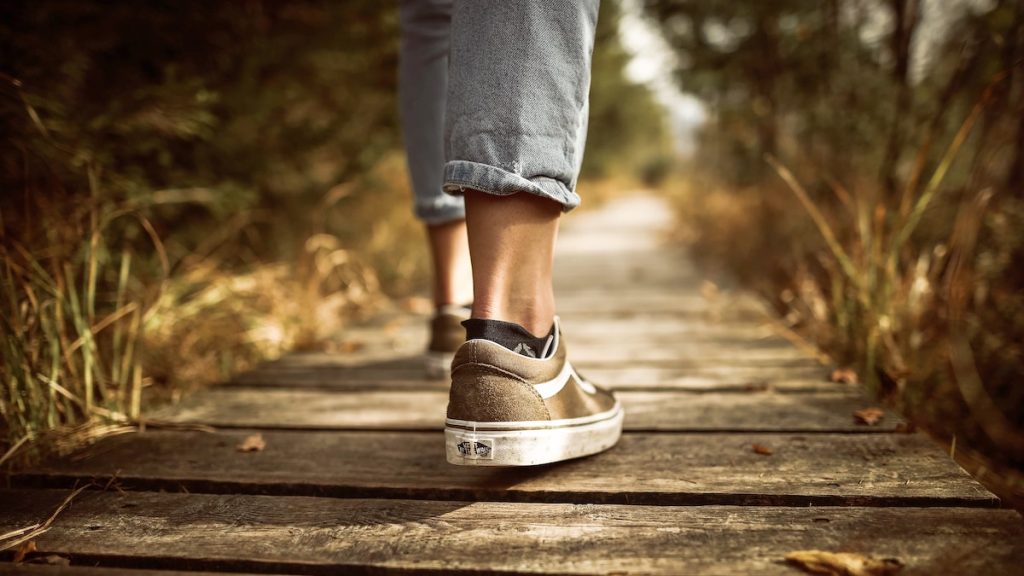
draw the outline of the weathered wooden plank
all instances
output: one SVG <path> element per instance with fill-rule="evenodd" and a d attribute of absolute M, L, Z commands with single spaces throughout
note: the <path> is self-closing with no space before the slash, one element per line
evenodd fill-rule
<path fill-rule="evenodd" d="M 625 289 L 621 288 L 601 288 L 586 290 L 576 290 L 569 294 L 555 295 L 558 314 L 582 312 L 622 312 L 697 313 L 732 318 L 743 317 L 764 318 L 764 305 L 749 294 L 741 293 L 731 296 L 709 299 L 692 289 L 680 290 L 677 286 L 662 286 L 644 288 Z"/>
<path fill-rule="evenodd" d="M 578 358 L 573 353 L 571 359 L 574 365 L 581 367 L 624 369 L 629 368 L 643 369 L 660 368 L 673 368 L 677 370 L 710 371 L 776 369 L 813 370 L 815 374 L 823 374 L 828 371 L 817 362 L 804 357 L 786 358 L 754 358 L 739 356 L 726 361 L 713 356 L 677 356 L 640 362 L 618 354 L 619 358 L 610 358 L 599 355 L 588 359 Z M 278 361 L 261 365 L 254 371 L 270 373 L 289 373 L 312 368 L 317 369 L 403 371 L 410 375 L 422 368 L 422 349 L 418 348 L 399 356 L 393 353 L 370 355 L 311 355 L 300 360 Z M 740 354 L 735 349 L 733 353 Z"/>
<path fill-rule="evenodd" d="M 907 573 L 1017 574 L 1024 561 L 1024 524 L 1014 511 L 958 508 L 758 507 L 691 506 L 685 507 L 342 499 L 277 496 L 85 492 L 37 542 L 41 552 L 61 554 L 82 561 L 196 569 L 272 571 L 306 574 L 395 571 L 436 573 L 520 571 L 525 572 L 648 574 L 712 573 L 719 574 L 793 574 L 781 560 L 789 551 L 811 548 L 849 551 L 902 559 L 911 569 Z M 0 493 L 0 529 L 6 530 L 42 519 L 67 491 L 4 491 Z"/>
<path fill-rule="evenodd" d="M 720 323 L 696 320 L 692 321 L 670 317 L 659 321 L 638 322 L 617 318 L 600 318 L 562 322 L 567 342 L 572 352 L 592 355 L 594 351 L 616 348 L 633 351 L 654 348 L 675 351 L 683 357 L 717 350 L 759 350 L 792 348 L 792 344 L 772 332 L 769 326 L 747 323 Z M 426 317 L 410 317 L 400 334 L 387 335 L 350 331 L 345 332 L 345 340 L 351 343 L 354 350 L 346 353 L 296 353 L 269 365 L 295 365 L 307 358 L 339 363 L 357 362 L 365 355 L 388 353 L 394 356 L 422 352 L 428 339 Z"/>
<path fill-rule="evenodd" d="M 653 348 L 677 349 L 684 354 L 687 348 L 699 348 L 703 350 L 747 348 L 776 348 L 793 347 L 790 343 L 776 333 L 774 329 L 764 323 L 710 321 L 703 319 L 688 319 L 670 316 L 649 318 L 639 321 L 626 317 L 607 316 L 581 318 L 561 322 L 571 351 L 619 347 L 628 349 Z M 289 354 L 265 366 L 292 366 L 312 363 L 316 364 L 335 363 L 347 364 L 358 361 L 363 349 L 370 349 L 380 352 L 392 352 L 391 356 L 419 353 L 428 338 L 427 328 L 428 318 L 423 316 L 408 316 L 399 335 L 388 338 L 366 335 L 362 331 L 349 330 L 344 333 L 351 336 L 354 343 L 367 345 L 346 353 L 300 352 Z"/>
<path fill-rule="evenodd" d="M 723 373 L 717 370 L 707 373 L 655 368 L 644 370 L 609 368 L 581 368 L 581 373 L 591 380 L 613 390 L 749 392 L 763 390 L 773 390 L 782 393 L 799 393 L 832 392 L 851 389 L 851 387 L 826 381 L 813 371 L 804 371 L 805 375 L 789 376 L 790 370 L 739 370 Z M 331 390 L 448 390 L 450 382 L 447 376 L 439 379 L 427 379 L 420 369 L 404 371 L 346 370 L 326 369 L 273 372 L 256 371 L 242 374 L 223 386 L 230 387 L 303 388 Z"/>
<path fill-rule="evenodd" d="M 680 344 L 674 349 L 667 346 L 648 346 L 641 343 L 625 343 L 620 346 L 613 342 L 602 344 L 569 345 L 570 357 L 575 364 L 621 365 L 703 366 L 735 364 L 741 366 L 798 367 L 817 365 L 813 357 L 785 342 L 768 344 L 753 342 L 749 343 L 715 344 L 705 345 L 700 343 Z M 373 357 L 369 354 L 339 358 L 338 364 L 345 365 L 368 361 L 387 362 L 387 358 Z M 425 345 L 421 348 L 416 346 L 410 353 L 425 349 Z"/>
<path fill-rule="evenodd" d="M 607 243 L 615 240 L 611 234 L 604 232 L 596 235 L 587 234 L 590 247 L 599 251 L 556 255 L 554 269 L 554 284 L 557 296 L 567 297 L 581 290 L 598 289 L 630 289 L 639 286 L 663 286 L 684 287 L 696 292 L 705 279 L 683 252 L 662 246 L 642 249 L 614 250 Z M 560 236 L 557 250 L 562 251 L 564 245 L 578 240 L 571 234 Z"/>
<path fill-rule="evenodd" d="M 929 440 L 919 435 L 900 434 L 870 435 L 671 434 L 659 433 L 626 434 L 614 449 L 592 457 L 550 466 L 500 470 L 456 467 L 446 463 L 440 433 L 263 431 L 266 448 L 258 453 L 241 453 L 234 448 L 253 431 L 233 430 L 216 433 L 160 431 L 110 437 L 76 456 L 43 464 L 13 478 L 20 485 L 72 487 L 79 480 L 117 478 L 126 489 L 202 492 L 541 502 L 682 505 L 730 504 L 734 505 L 995 506 L 998 500 L 973 480 Z M 752 445 L 768 446 L 774 453 L 769 456 L 755 454 Z"/>
<path fill-rule="evenodd" d="M 423 360 L 423 348 L 403 355 L 396 354 L 375 358 L 363 358 L 356 355 L 309 353 L 290 354 L 278 360 L 261 364 L 255 368 L 252 372 L 275 373 L 287 373 L 299 371 L 333 369 L 343 374 L 347 371 L 357 372 L 370 371 L 385 373 L 391 371 L 402 374 L 402 377 L 422 372 Z"/>
<path fill-rule="evenodd" d="M 581 317 L 562 321 L 569 343 L 573 345 L 586 342 L 606 341 L 609 335 L 613 335 L 617 338 L 628 337 L 630 341 L 637 341 L 649 344 L 666 344 L 672 347 L 677 347 L 682 343 L 697 341 L 705 342 L 756 341 L 778 337 L 777 333 L 769 324 L 762 322 L 732 321 L 712 321 L 708 319 L 688 319 L 675 316 L 652 317 L 642 322 L 637 322 L 626 319 L 611 317 Z"/>
<path fill-rule="evenodd" d="M 592 318 L 580 318 L 561 322 L 571 353 L 584 352 L 589 348 L 611 347 L 615 345 L 631 349 L 654 347 L 680 348 L 680 352 L 686 353 L 685 348 L 709 348 L 717 346 L 772 347 L 793 347 L 792 343 L 777 335 L 769 325 L 746 322 L 710 322 L 706 320 L 688 320 L 675 317 L 655 318 L 639 322 L 621 318 L 596 317 Z M 387 339 L 376 340 L 358 333 L 345 332 L 354 339 L 364 340 L 367 345 L 375 345 L 379 341 L 389 349 L 395 349 L 396 342 L 409 346 L 409 353 L 421 352 L 429 335 L 427 331 L 428 318 L 411 316 L 405 325 Z M 307 353 L 294 356 L 315 356 Z"/>
<path fill-rule="evenodd" d="M 656 249 L 663 247 L 662 234 L 673 226 L 673 212 L 663 199 L 644 193 L 633 192 L 616 197 L 610 204 L 594 209 L 584 209 L 573 212 L 565 217 L 562 225 L 561 240 L 556 251 L 558 257 L 580 257 L 588 254 Z M 677 246 L 665 246 L 666 252 L 683 253 Z M 581 188 L 586 195 L 586 185 Z"/>
<path fill-rule="evenodd" d="M 814 365 L 815 360 L 813 356 L 785 341 L 736 341 L 727 343 L 717 342 L 712 343 L 677 341 L 675 346 L 620 342 L 614 340 L 601 344 L 570 344 L 572 362 L 581 363 L 588 362 L 605 364 L 624 363 L 635 365 L 653 364 L 666 365 L 690 362 L 694 365 L 707 365 L 724 364 L 784 366 Z"/>
<path fill-rule="evenodd" d="M 815 365 L 815 357 L 806 351 L 797 349 L 790 343 L 780 338 L 732 338 L 714 339 L 709 337 L 665 334 L 658 336 L 632 336 L 627 333 L 592 334 L 585 341 L 576 336 L 567 342 L 570 358 L 577 364 L 596 362 L 605 364 L 614 363 L 642 366 L 646 363 L 674 363 L 695 368 L 733 364 L 741 366 L 800 366 L 799 360 L 806 360 L 805 365 Z M 353 354 L 321 354 L 295 361 L 288 357 L 262 366 L 271 369 L 296 368 L 302 366 L 355 366 L 371 363 L 379 364 L 413 358 L 422 355 L 427 346 L 426 338 L 406 346 L 386 350 L 369 348 Z"/>
<path fill-rule="evenodd" d="M 220 385 L 224 387 L 311 389 L 358 391 L 387 390 L 397 390 L 420 391 L 427 390 L 448 391 L 450 384 L 449 378 L 428 379 L 418 371 L 406 373 L 365 371 L 357 372 L 330 369 L 321 371 L 301 371 L 280 373 L 252 372 L 238 375 L 231 381 Z"/>
<path fill-rule="evenodd" d="M 578 369 L 589 379 L 616 390 L 647 389 L 710 391 L 743 391 L 769 389 L 785 392 L 813 392 L 850 390 L 850 386 L 830 382 L 827 378 L 828 369 L 816 365 L 801 367 L 740 366 L 726 364 L 693 368 L 679 368 L 644 366 L 621 366 L 617 367 L 579 364 Z"/>
<path fill-rule="evenodd" d="M 638 285 L 655 286 L 669 286 L 689 289 L 696 293 L 705 277 L 691 269 L 686 269 L 686 262 L 670 262 L 664 255 L 653 252 L 635 252 L 628 254 L 604 255 L 604 261 L 600 262 L 598 258 L 588 258 L 587 261 L 556 260 L 554 284 L 556 297 L 569 298 L 576 292 L 598 288 L 608 290 L 633 288 Z"/>
<path fill-rule="evenodd" d="M 211 389 L 197 393 L 179 404 L 155 413 L 154 419 L 232 427 L 314 429 L 386 429 L 409 430 L 438 429 L 442 427 L 447 404 L 447 392 L 439 390 L 411 391 L 362 391 L 342 392 L 238 387 Z M 633 392 L 625 391 L 618 394 L 626 413 L 624 426 L 627 430 L 820 432 L 825 431 L 878 432 L 894 430 L 900 420 L 893 416 L 886 417 L 880 425 L 869 427 L 856 424 L 851 413 L 870 404 L 854 393 L 781 394 L 774 392 L 729 393 Z"/>
<path fill-rule="evenodd" d="M 678 362 L 688 365 L 705 365 L 726 359 L 735 359 L 742 364 L 769 365 L 788 364 L 795 359 L 812 360 L 811 356 L 772 333 L 770 328 L 759 324 L 714 322 L 667 317 L 642 320 L 598 316 L 564 323 L 573 359 L 579 364 L 591 361 L 625 363 L 632 365 L 649 360 L 656 362 Z M 391 330 L 378 327 L 349 329 L 340 338 L 345 344 L 344 351 L 332 353 L 299 353 L 265 364 L 266 368 L 292 367 L 311 364 L 349 366 L 372 363 L 381 364 L 421 354 L 427 345 L 427 318 L 419 316 L 408 315 L 390 319 Z"/>
<path fill-rule="evenodd" d="M 769 388 L 790 392 L 836 391 L 844 387 L 826 381 L 827 369 L 815 363 L 797 366 L 748 365 L 728 363 L 713 364 L 701 363 L 691 367 L 668 367 L 639 364 L 606 365 L 584 362 L 574 362 L 578 369 L 593 381 L 614 389 L 740 390 Z M 447 389 L 448 378 L 427 379 L 421 355 L 391 358 L 386 360 L 355 363 L 328 355 L 305 355 L 296 359 L 286 358 L 235 376 L 229 385 L 281 387 L 304 387 L 350 389 Z"/>
<path fill-rule="evenodd" d="M 189 571 L 130 568 L 117 568 L 109 565 L 99 566 L 71 565 L 67 566 L 24 563 L 15 564 L 8 562 L 0 562 L 0 575 L 51 576 L 225 576 L 225 572 Z M 231 576 L 257 576 L 252 573 L 245 573 L 231 572 Z M 29 554 L 29 559 L 41 556 L 40 554 Z M 274 576 L 265 573 L 258 576 Z"/>

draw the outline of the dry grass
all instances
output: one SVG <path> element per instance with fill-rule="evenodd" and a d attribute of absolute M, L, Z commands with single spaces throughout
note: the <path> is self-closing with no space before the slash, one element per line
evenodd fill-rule
<path fill-rule="evenodd" d="M 87 485 L 79 487 L 69 494 L 47 519 L 41 523 L 37 523 L 0 535 L 0 551 L 8 550 L 30 541 L 48 531 L 59 515 L 71 504 L 74 499 L 92 485 L 88 484 Z"/>
<path fill-rule="evenodd" d="M 290 350 L 344 350 L 344 324 L 371 311 L 390 298 L 407 296 L 426 284 L 428 269 L 422 228 L 412 216 L 403 155 L 395 151 L 359 179 L 326 190 L 305 221 L 284 224 L 307 233 L 295 259 L 281 262 L 239 257 L 245 235 L 273 215 L 236 213 L 200 244 L 184 252 L 161 237 L 150 218 L 153 206 L 209 203 L 213 192 L 201 189 L 155 191 L 130 203 L 106 200 L 101 176 L 92 177 L 92 200 L 69 217 L 60 194 L 42 195 L 32 209 L 34 228 L 6 227 L 0 258 L 0 316 L 6 334 L 0 368 L 0 411 L 7 428 L 0 430 L 0 466 L 20 466 L 53 452 L 65 454 L 108 435 L 131 432 L 154 423 L 145 417 L 150 407 L 176 402 L 191 392 Z M 634 187 L 632 181 L 618 179 L 580 184 L 589 208 Z"/>
<path fill-rule="evenodd" d="M 27 241 L 8 233 L 0 253 L 0 316 L 5 332 L 0 368 L 0 414 L 7 427 L 0 431 L 0 465 L 21 465 L 52 451 L 66 453 L 103 436 L 137 429 L 150 406 L 178 400 L 188 392 L 292 349 L 332 349 L 347 321 L 376 307 L 386 298 L 385 288 L 400 294 L 416 284 L 425 272 L 421 234 L 409 213 L 405 172 L 395 165 L 402 157 L 392 154 L 361 180 L 326 192 L 320 205 L 310 210 L 310 222 L 293 224 L 311 231 L 295 261 L 236 263 L 237 242 L 253 219 L 244 214 L 200 249 L 176 256 L 167 249 L 150 221 L 135 206 L 97 201 L 69 220 L 58 202 L 40 202 L 33 212 L 42 233 Z M 134 235 L 149 239 L 143 246 L 123 240 Z M 190 194 L 184 201 L 202 201 L 202 195 Z"/>
<path fill-rule="evenodd" d="M 1019 378 L 1024 371 L 1024 308 L 1014 265 L 1024 244 L 1022 206 L 1018 199 L 1002 197 L 996 205 L 992 188 L 970 190 L 945 183 L 986 103 L 987 91 L 972 109 L 929 171 L 925 171 L 928 144 L 921 151 L 900 197 L 886 200 L 870 181 L 852 186 L 829 180 L 810 192 L 790 168 L 774 158 L 766 159 L 780 179 L 749 190 L 732 190 L 698 178 L 677 187 L 675 197 L 685 232 L 681 236 L 704 263 L 719 266 L 765 296 L 783 318 L 786 327 L 819 346 L 836 364 L 855 366 L 870 390 L 884 397 L 922 427 L 963 455 L 962 462 L 1004 497 L 1019 502 L 1024 493 L 1024 436 Z M 814 174 L 813 167 L 802 166 L 800 174 Z"/>

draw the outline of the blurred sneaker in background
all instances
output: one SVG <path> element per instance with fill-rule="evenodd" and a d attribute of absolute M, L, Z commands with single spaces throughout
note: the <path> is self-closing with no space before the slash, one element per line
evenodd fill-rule
<path fill-rule="evenodd" d="M 451 364 L 454 354 L 466 339 L 466 332 L 461 323 L 470 317 L 471 309 L 469 305 L 445 305 L 438 308 L 430 322 L 431 335 L 424 361 L 427 378 L 436 379 L 445 379 L 449 377 Z"/>

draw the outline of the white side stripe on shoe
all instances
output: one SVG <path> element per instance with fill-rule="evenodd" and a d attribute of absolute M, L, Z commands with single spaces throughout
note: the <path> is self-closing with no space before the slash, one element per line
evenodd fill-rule
<path fill-rule="evenodd" d="M 566 361 L 560 373 L 552 379 L 541 383 L 534 384 L 535 389 L 544 400 L 554 396 L 563 389 L 571 377 L 575 377 L 585 391 L 590 394 L 596 393 L 596 389 L 577 375 L 570 363 Z"/>

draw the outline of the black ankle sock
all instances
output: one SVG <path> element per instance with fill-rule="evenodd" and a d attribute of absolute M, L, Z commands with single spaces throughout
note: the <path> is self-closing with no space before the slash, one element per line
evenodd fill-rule
<path fill-rule="evenodd" d="M 515 323 L 486 319 L 468 319 L 461 323 L 466 328 L 467 340 L 478 339 L 485 339 L 499 344 L 522 355 L 535 358 L 540 357 L 545 348 L 549 337 L 554 335 L 554 324 L 546 336 L 539 337 L 535 336 L 523 327 Z"/>

